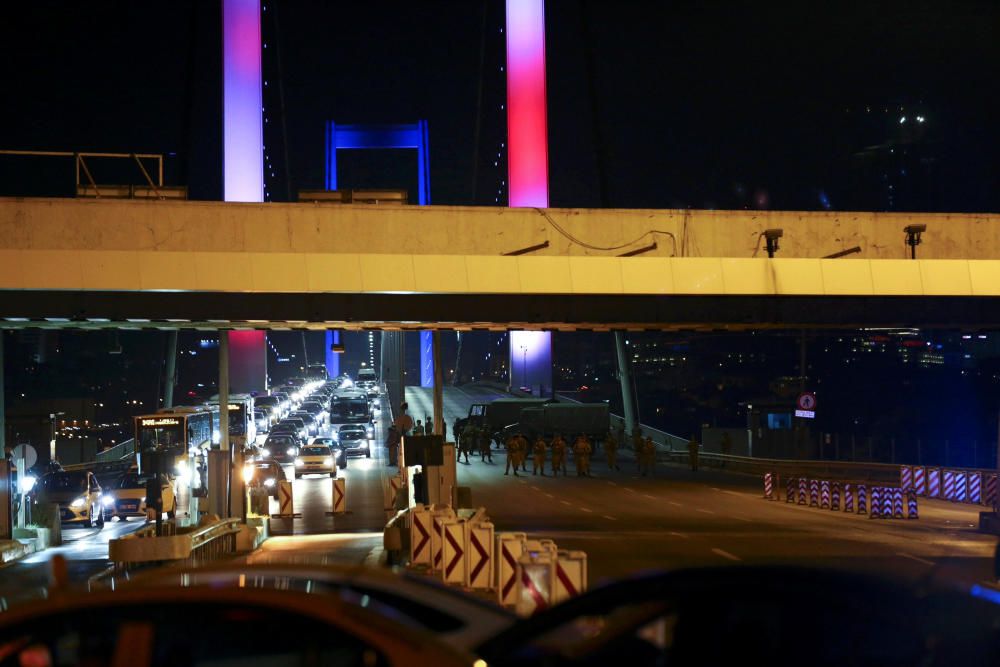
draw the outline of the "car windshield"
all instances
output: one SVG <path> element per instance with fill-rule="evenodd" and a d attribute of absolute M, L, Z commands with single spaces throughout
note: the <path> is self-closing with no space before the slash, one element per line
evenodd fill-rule
<path fill-rule="evenodd" d="M 329 447 L 312 445 L 302 448 L 301 455 L 312 456 L 323 456 L 330 455 L 331 452 Z"/>
<path fill-rule="evenodd" d="M 135 473 L 126 473 L 117 485 L 118 488 L 123 489 L 130 489 L 145 488 L 146 482 L 142 479 L 140 479 L 139 475 Z"/>
<path fill-rule="evenodd" d="M 363 428 L 353 427 L 342 427 L 339 431 L 340 435 L 363 436 L 365 435 L 365 431 Z"/>
<path fill-rule="evenodd" d="M 84 471 L 74 471 L 70 472 L 63 472 L 53 473 L 43 476 L 38 482 L 41 489 L 47 491 L 86 491 L 88 474 Z"/>

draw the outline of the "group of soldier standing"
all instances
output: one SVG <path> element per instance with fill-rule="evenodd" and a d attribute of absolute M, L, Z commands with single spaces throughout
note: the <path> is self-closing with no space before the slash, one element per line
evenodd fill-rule
<path fill-rule="evenodd" d="M 550 442 L 539 434 L 531 445 L 523 433 L 513 433 L 506 439 L 507 461 L 504 475 L 519 475 L 519 471 L 527 473 L 527 460 L 530 453 L 533 465 L 532 474 L 546 476 L 545 465 L 548 458 L 552 475 L 557 477 L 561 470 L 564 476 L 568 475 L 566 458 L 572 452 L 577 476 L 591 477 L 590 461 L 595 448 L 587 434 L 577 435 L 571 447 L 561 434 L 555 433 Z M 487 429 L 467 424 L 464 429 L 455 431 L 456 438 L 457 460 L 469 464 L 469 453 L 479 453 L 482 461 L 492 463 L 491 437 Z M 632 437 L 640 474 L 644 476 L 652 473 L 655 464 L 656 450 L 655 445 L 650 437 L 643 438 L 641 430 L 637 430 Z M 618 461 L 619 440 L 612 431 L 597 443 L 603 445 L 609 470 L 621 470 Z"/>

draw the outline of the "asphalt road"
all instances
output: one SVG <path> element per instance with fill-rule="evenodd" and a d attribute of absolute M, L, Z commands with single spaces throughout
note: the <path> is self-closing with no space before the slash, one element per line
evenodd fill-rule
<path fill-rule="evenodd" d="M 471 464 L 458 464 L 458 483 L 472 488 L 473 505 L 486 507 L 498 531 L 521 531 L 555 540 L 560 548 L 587 551 L 590 583 L 647 569 L 744 563 L 776 563 L 809 566 L 831 566 L 895 574 L 916 579 L 932 577 L 967 583 L 990 578 L 996 538 L 976 532 L 978 507 L 922 500 L 920 520 L 873 520 L 866 517 L 763 500 L 758 477 L 707 471 L 692 472 L 684 467 L 659 465 L 653 477 L 639 477 L 630 452 L 620 455 L 620 471 L 609 471 L 603 450 L 592 457 L 592 478 L 576 477 L 572 457 L 568 460 L 569 477 L 532 476 L 530 459 L 527 474 L 504 476 L 505 453 L 495 450 L 492 465 L 471 456 Z M 445 412 L 466 414 L 469 399 L 462 391 L 445 391 Z M 430 404 L 430 390 L 408 388 L 407 397 L 414 415 Z"/>

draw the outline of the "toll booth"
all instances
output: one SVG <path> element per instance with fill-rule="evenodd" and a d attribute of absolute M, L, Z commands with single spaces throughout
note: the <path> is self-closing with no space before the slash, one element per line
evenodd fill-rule
<path fill-rule="evenodd" d="M 454 498 L 456 491 L 456 457 L 453 443 L 445 443 L 443 437 L 439 435 L 411 436 L 402 437 L 400 452 L 400 466 L 406 468 L 409 485 L 409 504 L 411 508 L 417 503 L 428 505 L 437 504 L 454 506 Z"/>

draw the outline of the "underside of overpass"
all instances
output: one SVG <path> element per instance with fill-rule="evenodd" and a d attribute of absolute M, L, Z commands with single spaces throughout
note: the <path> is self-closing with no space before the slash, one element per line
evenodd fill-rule
<path fill-rule="evenodd" d="M 978 215 L 770 212 L 567 210 L 220 203 L 216 202 L 0 199 L 0 327 L 262 329 L 415 329 L 686 330 L 928 326 L 972 329 L 1000 327 L 1000 259 L 1000 217 Z M 908 260 L 902 227 L 909 224 L 927 225 L 918 260 Z M 761 233 L 777 226 L 785 230 L 781 250 L 774 260 L 762 256 Z M 822 258 L 854 244 L 858 251 L 839 259 Z M 639 248 L 649 248 L 639 256 L 621 256 Z"/>

